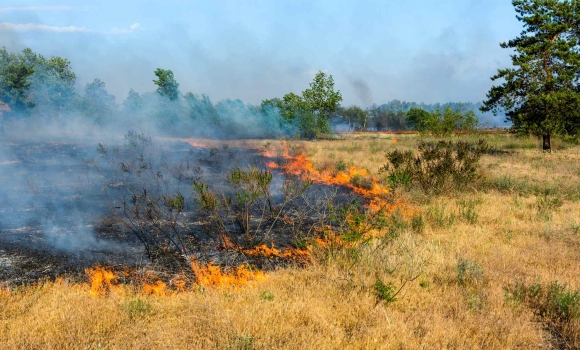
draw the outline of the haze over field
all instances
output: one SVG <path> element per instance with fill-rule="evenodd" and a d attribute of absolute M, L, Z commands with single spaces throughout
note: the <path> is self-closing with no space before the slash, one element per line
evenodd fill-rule
<path fill-rule="evenodd" d="M 235 1 L 206 2 L 198 1 L 173 1 L 169 3 L 128 1 L 124 2 L 102 1 L 97 5 L 87 1 L 57 4 L 46 1 L 20 1 L 8 0 L 0 8 L 0 45 L 15 53 L 27 47 L 46 56 L 54 55 L 70 59 L 81 87 L 97 78 L 106 82 L 108 91 L 117 96 L 117 101 L 123 101 L 131 87 L 141 93 L 154 90 L 152 72 L 158 67 L 173 70 L 182 91 L 208 95 L 215 101 L 228 98 L 256 104 L 265 99 L 303 90 L 319 70 L 332 74 L 344 97 L 343 105 L 362 105 L 381 104 L 394 99 L 430 103 L 454 101 L 480 102 L 492 84 L 489 78 L 497 69 L 509 65 L 509 52 L 500 48 L 498 44 L 517 35 L 521 29 L 509 2 L 497 0 L 489 1 L 378 1 L 352 2 L 320 1 L 315 2 L 297 1 L 256 2 L 241 4 Z"/>

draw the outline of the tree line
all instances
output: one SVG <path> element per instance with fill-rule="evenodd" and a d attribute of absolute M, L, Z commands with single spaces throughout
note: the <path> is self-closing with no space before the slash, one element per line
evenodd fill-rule
<path fill-rule="evenodd" d="M 473 110 L 461 107 L 471 104 L 456 104 L 452 103 L 443 105 L 437 104 L 435 108 L 428 108 L 410 107 L 409 109 L 391 108 L 392 103 L 365 109 L 355 106 L 345 108 L 339 107 L 332 117 L 332 121 L 336 128 L 345 128 L 356 131 L 418 131 L 424 133 L 430 133 L 439 136 L 449 135 L 455 131 L 475 132 L 479 127 L 479 118 Z M 395 100 L 394 104 L 400 102 Z M 409 104 L 413 106 L 418 104 Z"/>
<path fill-rule="evenodd" d="M 225 100 L 213 103 L 208 96 L 181 92 L 180 86 L 171 70 L 158 68 L 154 71 L 156 91 L 141 93 L 131 89 L 123 102 L 117 103 L 115 96 L 108 93 L 105 82 L 97 78 L 78 90 L 77 77 L 68 59 L 55 56 L 48 58 L 29 49 L 14 54 L 3 47 L 0 52 L 0 116 L 5 120 L 29 118 L 64 122 L 72 120 L 84 120 L 101 126 L 121 124 L 129 128 L 145 123 L 169 134 L 235 138 L 297 136 L 309 139 L 333 132 L 339 126 L 352 130 L 407 130 L 415 128 L 431 129 L 442 116 L 447 124 L 450 116 L 454 121 L 453 130 L 466 124 L 458 121 L 464 118 L 460 112 L 466 109 L 467 104 L 446 105 L 451 110 L 443 109 L 441 105 L 424 105 L 395 101 L 368 109 L 341 106 L 342 98 L 340 91 L 335 91 L 333 77 L 323 72 L 318 72 L 308 88 L 300 94 L 290 93 L 280 98 L 267 99 L 257 106 L 244 103 L 240 100 Z M 430 112 L 426 121 L 411 118 L 421 107 Z"/>

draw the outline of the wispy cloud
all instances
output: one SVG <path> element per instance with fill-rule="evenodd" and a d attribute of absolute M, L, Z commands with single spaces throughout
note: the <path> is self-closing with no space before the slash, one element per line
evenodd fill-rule
<path fill-rule="evenodd" d="M 106 33 L 111 34 L 124 34 L 131 33 L 136 31 L 143 30 L 141 27 L 142 26 L 138 23 L 133 23 L 128 29 L 126 28 L 117 28 L 115 27 L 108 32 Z"/>
<path fill-rule="evenodd" d="M 134 23 L 128 28 L 114 28 L 107 32 L 92 30 L 85 27 L 69 26 L 52 26 L 34 23 L 20 24 L 15 24 L 7 22 L 0 22 L 0 31 L 32 32 L 70 33 L 80 33 L 113 34 L 128 34 L 142 29 L 140 23 Z"/>
<path fill-rule="evenodd" d="M 0 7 L 0 13 L 13 12 L 21 12 L 30 11 L 34 12 L 47 11 L 72 11 L 74 8 L 71 6 L 26 6 L 24 7 Z"/>
<path fill-rule="evenodd" d="M 22 24 L 16 24 L 5 22 L 0 22 L 0 31 L 16 31 L 21 32 L 38 31 L 60 33 L 67 33 L 82 32 L 89 33 L 93 31 L 83 27 L 69 26 L 62 27 L 58 26 L 52 26 L 41 24 L 32 23 Z"/>

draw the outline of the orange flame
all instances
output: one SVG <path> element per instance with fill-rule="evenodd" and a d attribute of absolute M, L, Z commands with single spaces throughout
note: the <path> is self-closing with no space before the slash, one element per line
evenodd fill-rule
<path fill-rule="evenodd" d="M 240 251 L 247 255 L 258 257 L 271 257 L 269 258 L 277 257 L 283 259 L 289 259 L 301 262 L 306 262 L 311 259 L 310 251 L 303 249 L 288 248 L 283 251 L 276 249 L 273 242 L 271 243 L 271 247 L 269 247 L 265 244 L 260 245 L 250 249 L 246 249 L 234 243 L 225 235 L 221 235 L 222 243 L 222 249 L 226 250 L 230 249 Z"/>
<path fill-rule="evenodd" d="M 206 148 L 210 148 L 210 146 L 206 144 L 204 144 L 190 140 L 186 140 L 187 143 L 194 147 Z"/>
<path fill-rule="evenodd" d="M 284 251 L 280 251 L 274 247 L 274 244 L 272 243 L 271 247 L 267 247 L 267 245 L 263 244 L 252 249 L 248 249 L 244 250 L 245 254 L 253 256 L 274 257 L 285 259 L 290 259 L 305 262 L 311 259 L 311 255 L 308 250 L 298 249 L 293 249 L 289 248 Z"/>
<path fill-rule="evenodd" d="M 162 296 L 166 295 L 167 291 L 167 286 L 163 281 L 159 280 L 156 283 L 152 284 L 147 284 L 147 283 L 143 285 L 142 294 L 152 294 L 156 296 Z"/>
<path fill-rule="evenodd" d="M 293 156 L 289 154 L 287 143 L 283 142 L 284 148 L 283 157 L 287 163 L 281 166 L 273 162 L 266 163 L 269 168 L 282 168 L 288 174 L 299 176 L 317 183 L 332 185 L 344 186 L 350 188 L 356 193 L 360 194 L 376 202 L 378 196 L 389 194 L 390 192 L 388 187 L 381 185 L 376 177 L 371 177 L 369 173 L 366 169 L 362 169 L 352 166 L 346 171 L 340 171 L 334 174 L 331 170 L 320 171 L 316 170 L 313 164 L 304 154 L 300 154 Z M 377 205 L 373 204 L 369 208 L 376 209 Z"/>
<path fill-rule="evenodd" d="M 242 286 L 247 284 L 252 281 L 260 281 L 265 279 L 265 274 L 261 271 L 252 271 L 245 265 L 232 268 L 231 273 L 226 273 L 218 266 L 212 264 L 204 265 L 200 264 L 197 260 L 193 259 L 191 265 L 192 269 L 196 276 L 196 283 L 202 286 Z"/>
<path fill-rule="evenodd" d="M 104 268 L 99 266 L 94 266 L 96 267 L 90 268 L 85 271 L 89 279 L 91 286 L 90 290 L 90 294 L 94 296 L 106 295 L 111 291 L 117 289 L 118 286 L 114 285 L 113 283 L 117 278 L 113 272 Z"/>

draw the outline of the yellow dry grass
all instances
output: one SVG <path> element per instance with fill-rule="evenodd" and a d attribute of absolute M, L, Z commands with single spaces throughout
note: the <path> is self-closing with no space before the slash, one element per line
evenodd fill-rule
<path fill-rule="evenodd" d="M 563 197 L 561 205 L 543 208 L 536 195 L 514 191 L 502 192 L 491 189 L 418 200 L 411 194 L 405 195 L 419 207 L 427 225 L 421 234 L 405 228 L 393 242 L 377 248 L 379 241 L 356 250 L 358 263 L 353 264 L 352 251 L 339 251 L 331 256 L 314 249 L 315 262 L 305 268 L 286 268 L 270 273 L 266 279 L 241 288 L 209 288 L 163 297 L 114 292 L 105 297 L 92 297 L 87 288 L 65 281 L 49 282 L 0 294 L 0 348 L 13 349 L 306 349 L 526 349 L 551 348 L 556 340 L 526 305 L 512 305 L 506 301 L 505 287 L 521 282 L 547 284 L 554 280 L 580 290 L 580 202 L 563 192 L 580 185 L 578 160 L 580 147 L 570 147 L 548 155 L 526 147 L 524 142 L 507 135 L 487 137 L 500 149 L 508 144 L 512 154 L 485 156 L 482 162 L 488 180 L 507 175 L 521 181 L 555 187 L 555 192 L 548 195 Z M 357 139 L 289 143 L 304 151 L 319 169 L 335 166 L 340 161 L 370 170 L 374 175 L 385 162 L 384 152 L 394 148 L 413 149 L 419 136 L 399 135 L 369 139 L 357 135 Z M 377 279 L 403 287 L 395 302 L 387 304 L 375 298 L 372 287 Z M 459 260 L 474 261 L 481 270 L 467 284 L 458 283 Z M 470 202 L 477 214 L 475 220 L 462 217 L 461 209 Z M 261 147 L 266 141 L 229 142 L 231 146 Z M 451 216 L 455 219 L 447 225 L 437 225 L 437 216 Z M 580 324 L 572 323 L 570 335 L 580 331 Z M 278 141 L 271 141 L 270 147 L 282 147 Z M 558 185 L 567 180 L 566 187 Z"/>

